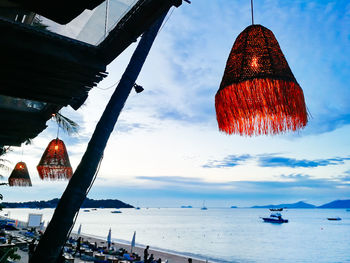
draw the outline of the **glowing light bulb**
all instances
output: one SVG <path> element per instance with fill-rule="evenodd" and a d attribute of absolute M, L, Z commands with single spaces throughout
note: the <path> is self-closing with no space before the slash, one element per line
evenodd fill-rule
<path fill-rule="evenodd" d="M 55 150 L 58 150 L 58 145 L 55 145 L 54 149 L 55 147 Z"/>
<path fill-rule="evenodd" d="M 256 68 L 258 67 L 258 58 L 256 57 L 254 57 L 252 58 L 251 67 Z"/>

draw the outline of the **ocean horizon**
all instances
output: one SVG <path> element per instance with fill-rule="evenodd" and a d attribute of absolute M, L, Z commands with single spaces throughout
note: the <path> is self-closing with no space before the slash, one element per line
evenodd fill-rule
<path fill-rule="evenodd" d="M 77 233 L 80 223 L 82 227 L 81 234 L 106 239 L 110 227 L 112 231 L 112 240 L 119 243 L 130 244 L 134 231 L 136 231 L 136 245 L 142 247 L 148 245 L 153 249 L 175 254 L 221 263 L 234 262 L 289 262 L 350 262 L 350 213 L 344 209 L 287 209 L 282 212 L 283 218 L 289 219 L 289 223 L 281 224 L 264 223 L 261 217 L 268 217 L 271 213 L 269 209 L 257 208 L 209 208 L 204 210 L 195 207 L 191 208 L 162 208 L 120 209 L 121 213 L 110 213 L 116 209 L 81 209 L 72 232 Z M 8 214 L 10 218 L 27 221 L 29 213 L 42 214 L 46 226 L 52 216 L 54 209 L 30 209 L 22 208 L 8 209 L 4 208 L 0 215 Z M 341 221 L 328 221 L 327 217 L 341 217 Z M 91 212 L 83 212 L 87 210 Z"/>

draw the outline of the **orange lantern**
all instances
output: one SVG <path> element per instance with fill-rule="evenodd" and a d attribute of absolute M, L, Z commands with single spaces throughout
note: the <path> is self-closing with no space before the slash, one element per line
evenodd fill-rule
<path fill-rule="evenodd" d="M 42 180 L 47 179 L 55 180 L 60 179 L 71 179 L 73 172 L 70 163 L 68 155 L 64 142 L 57 138 L 50 142 L 45 151 L 37 167 L 39 175 Z"/>
<path fill-rule="evenodd" d="M 23 162 L 18 162 L 15 166 L 15 167 L 11 173 L 10 177 L 8 179 L 9 186 L 32 186 L 31 180 L 30 178 L 26 164 Z"/>
<path fill-rule="evenodd" d="M 307 124 L 308 118 L 303 92 L 290 69 L 288 64 L 272 31 L 260 25 L 251 25 L 246 28 L 237 38 L 230 53 L 219 89 L 215 97 L 215 105 L 218 124 L 220 130 L 230 134 L 234 133 L 248 136 L 264 134 L 275 134 L 291 130 L 294 131 L 303 127 Z"/>

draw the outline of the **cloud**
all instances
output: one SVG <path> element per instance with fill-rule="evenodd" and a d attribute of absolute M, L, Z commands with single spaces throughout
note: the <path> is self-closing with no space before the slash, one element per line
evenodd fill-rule
<path fill-rule="evenodd" d="M 312 168 L 322 166 L 337 165 L 344 164 L 344 161 L 349 160 L 350 160 L 350 158 L 346 157 L 341 158 L 339 157 L 336 158 L 322 159 L 309 160 L 305 159 L 299 159 L 283 157 L 267 155 L 268 156 L 263 156 L 259 157 L 258 161 L 258 165 L 262 167 L 280 167 L 301 168 Z"/>
<path fill-rule="evenodd" d="M 130 190 L 131 192 L 136 191 L 136 195 L 143 193 L 144 196 L 161 198 L 178 198 L 184 200 L 211 200 L 212 203 L 215 200 L 240 200 L 235 204 L 247 204 L 251 205 L 262 204 L 267 204 L 263 202 L 277 202 L 281 201 L 295 202 L 301 200 L 314 200 L 309 202 L 314 203 L 316 199 L 319 202 L 328 202 L 337 199 L 349 199 L 350 185 L 338 178 L 331 179 L 327 178 L 317 178 L 304 174 L 288 174 L 276 176 L 274 181 L 263 180 L 259 181 L 234 181 L 213 183 L 200 178 L 176 176 L 172 177 L 144 176 L 137 178 L 145 185 L 153 184 L 153 188 L 147 188 L 138 184 L 139 186 Z M 120 191 L 126 192 L 125 188 Z"/>
<path fill-rule="evenodd" d="M 130 132 L 133 130 L 140 129 L 149 129 L 149 126 L 145 124 L 141 123 L 136 123 L 128 122 L 124 120 L 118 120 L 118 121 L 115 128 L 117 132 L 129 133 Z"/>
<path fill-rule="evenodd" d="M 211 182 L 209 183 L 203 180 L 204 179 L 190 177 L 172 176 L 137 176 L 136 179 L 150 182 L 155 183 L 160 183 L 163 185 L 180 186 L 188 188 L 189 187 L 206 187 L 210 188 L 213 187 L 223 187 L 227 185 L 226 183 L 219 183 L 215 182 L 215 183 Z"/>
<path fill-rule="evenodd" d="M 229 155 L 222 160 L 211 160 L 207 162 L 208 163 L 202 166 L 204 168 L 219 168 L 234 167 L 240 165 L 241 165 L 247 161 L 254 158 L 254 157 L 248 154 L 243 154 L 245 155 Z"/>
<path fill-rule="evenodd" d="M 348 179 L 337 177 L 332 179 L 326 178 L 315 178 L 305 174 L 291 174 L 285 175 L 283 174 L 276 177 L 276 180 L 272 181 L 263 180 L 261 181 L 240 181 L 218 182 L 209 182 L 199 178 L 175 176 L 140 176 L 135 179 L 151 182 L 159 182 L 173 187 L 183 185 L 181 186 L 200 188 L 209 188 L 218 190 L 219 187 L 221 190 L 234 189 L 240 191 L 251 191 L 253 190 L 258 192 L 262 191 L 279 190 L 289 188 L 301 188 L 318 189 L 322 188 L 327 189 L 334 189 L 340 186 L 344 186 Z"/>
<path fill-rule="evenodd" d="M 311 160 L 303 159 L 287 158 L 289 157 L 276 156 L 276 154 L 263 154 L 252 156 L 254 155 L 245 154 L 243 155 L 229 155 L 222 160 L 210 160 L 201 167 L 206 168 L 222 168 L 233 167 L 246 164 L 248 161 L 253 160 L 257 161 L 257 165 L 261 167 L 278 167 L 301 168 L 312 168 L 328 166 L 333 165 L 341 165 L 345 163 L 345 161 L 350 160 L 350 157 L 339 157 L 324 159 L 317 159 Z"/>

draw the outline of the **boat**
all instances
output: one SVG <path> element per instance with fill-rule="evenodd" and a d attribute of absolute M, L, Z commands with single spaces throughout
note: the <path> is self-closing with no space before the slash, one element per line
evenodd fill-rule
<path fill-rule="evenodd" d="M 330 218 L 326 218 L 329 220 L 334 221 L 338 221 L 343 220 L 339 217 L 332 217 Z"/>
<path fill-rule="evenodd" d="M 140 210 L 140 206 L 139 208 L 138 206 L 134 209 L 139 210 Z"/>
<path fill-rule="evenodd" d="M 283 211 L 283 208 L 271 208 L 268 210 L 273 211 Z"/>
<path fill-rule="evenodd" d="M 204 201 L 203 203 L 203 207 L 202 205 L 201 210 L 208 210 L 207 206 L 206 208 Z"/>
<path fill-rule="evenodd" d="M 111 211 L 111 213 L 122 213 L 122 212 L 118 210 L 115 210 Z"/>
<path fill-rule="evenodd" d="M 85 209 L 85 210 L 82 211 L 84 212 L 90 212 L 90 210 L 89 209 Z"/>
<path fill-rule="evenodd" d="M 265 221 L 263 222 L 278 223 L 288 223 L 288 219 L 283 219 L 281 214 L 279 213 L 274 213 L 269 216 L 271 217 L 261 218 Z"/>

